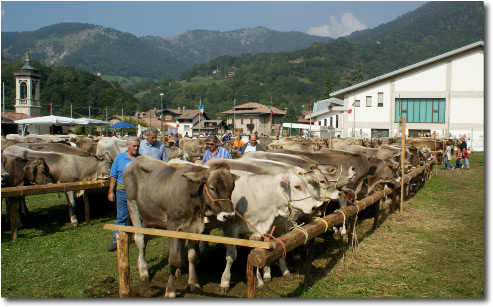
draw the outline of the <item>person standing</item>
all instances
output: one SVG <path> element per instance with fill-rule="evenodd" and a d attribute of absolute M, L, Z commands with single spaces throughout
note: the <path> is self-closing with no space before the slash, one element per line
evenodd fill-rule
<path fill-rule="evenodd" d="M 168 163 L 168 157 L 165 145 L 161 142 L 157 140 L 157 136 L 158 132 L 155 127 L 150 127 L 146 132 L 146 139 L 140 143 L 140 148 L 139 153 L 142 155 L 146 155 L 156 159 L 161 160 Z"/>
<path fill-rule="evenodd" d="M 127 164 L 133 161 L 136 157 L 140 156 L 139 150 L 140 144 L 139 138 L 135 136 L 130 136 L 127 140 L 127 151 L 118 154 L 113 162 L 110 173 L 110 179 L 108 195 L 108 200 L 114 203 L 116 199 L 117 212 L 116 225 L 126 225 L 129 214 L 127 206 L 127 197 L 123 181 L 123 173 Z M 108 251 L 112 252 L 117 249 L 116 238 L 118 231 L 114 231 L 114 235 L 113 242 L 109 245 Z"/>
<path fill-rule="evenodd" d="M 460 143 L 460 148 L 462 152 L 462 159 L 464 160 L 466 169 L 469 169 L 469 162 L 468 160 L 469 158 L 467 150 L 467 141 L 466 143 L 465 138 L 464 136 L 460 138 L 461 144 Z"/>
<path fill-rule="evenodd" d="M 239 152 L 239 155 L 241 155 L 241 151 L 243 146 L 244 146 L 244 142 L 241 140 L 241 136 L 238 136 L 235 141 L 233 141 L 232 147 L 234 148 L 232 149 Z"/>
<path fill-rule="evenodd" d="M 264 151 L 264 150 L 261 145 L 257 142 L 257 135 L 255 134 L 250 134 L 248 143 L 243 145 L 240 154 L 243 155 L 244 153 L 256 151 Z"/>
<path fill-rule="evenodd" d="M 454 169 L 458 168 L 462 168 L 461 160 L 462 158 L 462 153 L 460 147 L 460 145 L 457 145 L 456 148 L 456 164 L 454 168 Z"/>
<path fill-rule="evenodd" d="M 206 161 L 213 158 L 221 158 L 232 159 L 232 157 L 228 150 L 225 148 L 218 146 L 219 140 L 215 135 L 209 135 L 206 140 L 206 144 L 208 148 L 204 154 L 202 164 L 205 164 Z"/>
<path fill-rule="evenodd" d="M 449 162 L 449 161 L 451 158 L 451 148 L 450 143 L 447 143 L 446 150 L 445 148 L 444 155 L 444 171 L 447 171 L 447 167 L 448 165 L 451 169 L 455 169 L 454 168 Z"/>

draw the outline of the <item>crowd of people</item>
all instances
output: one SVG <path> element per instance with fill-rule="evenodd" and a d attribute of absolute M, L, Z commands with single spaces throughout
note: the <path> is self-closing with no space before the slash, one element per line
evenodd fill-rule
<path fill-rule="evenodd" d="M 465 141 L 465 137 L 461 137 L 460 142 L 456 144 L 455 153 L 456 163 L 454 166 L 450 163 L 452 155 L 452 147 L 450 142 L 446 144 L 444 152 L 444 170 L 447 171 L 447 167 L 453 170 L 458 169 L 464 169 L 462 168 L 469 169 L 469 157 L 467 147 L 467 142 Z M 464 161 L 464 164 L 461 162 Z"/>

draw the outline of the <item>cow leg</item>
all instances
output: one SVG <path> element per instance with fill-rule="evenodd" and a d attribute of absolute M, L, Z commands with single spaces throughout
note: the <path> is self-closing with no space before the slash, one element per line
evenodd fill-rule
<path fill-rule="evenodd" d="M 263 269 L 263 279 L 265 283 L 269 283 L 272 279 L 271 273 L 271 269 L 270 265 L 266 265 Z"/>
<path fill-rule="evenodd" d="M 221 289 L 221 293 L 227 293 L 229 290 L 231 274 L 231 268 L 233 263 L 236 259 L 237 257 L 237 253 L 236 246 L 234 245 L 226 245 L 226 266 L 221 278 L 221 283 L 220 285 Z"/>
<path fill-rule="evenodd" d="M 139 251 L 138 261 L 137 266 L 138 264 L 139 275 L 141 282 L 149 282 L 150 278 L 148 270 L 148 265 L 145 258 L 145 252 L 147 241 L 147 236 L 142 235 L 144 234 L 135 233 L 134 240 Z M 134 227 L 138 227 L 145 228 L 146 226 L 141 220 L 137 208 L 136 201 L 132 199 L 127 198 L 127 206 L 129 209 L 129 215 L 131 219 L 132 223 Z"/>
<path fill-rule="evenodd" d="M 190 288 L 190 292 L 198 294 L 201 294 L 201 288 L 199 284 L 198 279 L 196 272 L 196 264 L 199 258 L 199 242 L 197 241 L 190 241 L 189 239 L 188 244 L 188 252 L 189 272 L 189 276 L 188 283 Z"/>
<path fill-rule="evenodd" d="M 180 265 L 177 269 L 175 275 L 176 278 L 180 278 L 182 274 L 182 270 L 183 270 L 183 272 L 187 262 L 187 255 L 185 247 L 185 241 L 183 240 L 179 240 L 178 243 L 178 251 L 180 259 Z"/>
<path fill-rule="evenodd" d="M 26 207 L 25 197 L 21 197 L 20 200 L 20 210 L 22 215 L 25 216 L 29 213 L 27 206 Z"/>
<path fill-rule="evenodd" d="M 76 205 L 75 200 L 74 191 L 69 191 L 65 193 L 67 199 L 69 210 L 69 214 L 72 226 L 77 228 L 78 222 L 75 212 L 75 209 Z"/>
<path fill-rule="evenodd" d="M 176 298 L 176 279 L 175 275 L 177 269 L 180 264 L 180 259 L 178 251 L 178 239 L 174 238 L 168 238 L 168 244 L 169 252 L 168 261 L 169 265 L 170 273 L 166 289 L 165 297 L 170 298 Z"/>
<path fill-rule="evenodd" d="M 291 276 L 291 274 L 288 268 L 287 263 L 285 259 L 281 257 L 281 258 L 278 259 L 279 263 L 279 267 L 283 276 L 283 277 L 287 277 Z"/>
<path fill-rule="evenodd" d="M 267 287 L 265 285 L 264 281 L 263 281 L 261 273 L 259 268 L 257 268 L 256 271 L 256 277 L 257 283 L 256 287 L 261 290 L 267 290 Z"/>

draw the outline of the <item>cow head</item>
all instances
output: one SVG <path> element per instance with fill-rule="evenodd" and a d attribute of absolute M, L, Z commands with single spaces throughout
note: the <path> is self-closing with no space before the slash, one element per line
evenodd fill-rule
<path fill-rule="evenodd" d="M 298 167 L 295 169 L 299 175 L 303 177 L 309 185 L 307 187 L 309 191 L 313 188 L 313 193 L 316 200 L 324 202 L 339 198 L 339 192 L 336 188 L 335 182 L 329 179 L 327 179 L 317 167 L 311 167 L 310 171 L 306 171 Z"/>
<path fill-rule="evenodd" d="M 55 182 L 49 172 L 49 168 L 44 158 L 38 158 L 33 160 L 29 160 L 24 168 L 24 174 L 25 178 L 29 183 L 39 185 L 47 184 Z"/>
<path fill-rule="evenodd" d="M 2 153 L 1 158 L 1 187 L 5 187 L 9 185 L 9 182 L 10 176 L 6 169 L 5 168 L 6 158 Z"/>
<path fill-rule="evenodd" d="M 104 152 L 103 157 L 99 156 L 93 155 L 98 162 L 97 169 L 97 179 L 109 178 L 110 174 L 111 168 L 113 162 L 113 158 L 111 156 L 108 152 Z"/>
<path fill-rule="evenodd" d="M 231 173 L 229 166 L 225 163 L 218 163 L 210 166 L 210 167 L 199 172 L 189 172 L 183 174 L 189 181 L 202 184 L 204 185 L 203 199 L 203 203 L 209 207 L 212 211 L 216 213 L 218 220 L 223 222 L 234 218 L 235 214 L 231 198 L 232 192 L 235 186 L 235 181 L 240 178 L 236 175 Z"/>
<path fill-rule="evenodd" d="M 310 192 L 309 187 L 310 184 L 306 182 L 300 174 L 304 170 L 300 168 L 291 168 L 285 173 L 279 175 L 280 185 L 284 195 L 288 202 L 288 204 L 294 212 L 292 212 L 296 215 L 302 213 L 310 215 L 314 213 L 317 209 L 324 202 L 314 199 Z"/>

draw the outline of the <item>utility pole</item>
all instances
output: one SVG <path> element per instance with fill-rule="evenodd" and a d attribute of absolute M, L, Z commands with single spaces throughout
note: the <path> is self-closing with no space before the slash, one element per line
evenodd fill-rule
<path fill-rule="evenodd" d="M 89 106 L 89 120 L 91 117 L 91 106 Z"/>
<path fill-rule="evenodd" d="M 71 118 L 73 118 L 72 109 L 72 105 L 71 103 L 70 115 L 71 113 Z"/>
<path fill-rule="evenodd" d="M 52 103 L 50 103 L 50 116 L 52 116 Z"/>
<path fill-rule="evenodd" d="M 311 139 L 311 121 L 312 105 L 312 95 L 310 95 L 310 110 L 309 125 L 309 135 Z"/>

